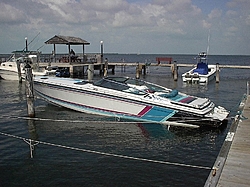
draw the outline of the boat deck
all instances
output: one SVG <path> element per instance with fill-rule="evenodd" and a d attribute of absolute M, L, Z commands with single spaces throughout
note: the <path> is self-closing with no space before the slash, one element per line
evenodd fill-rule
<path fill-rule="evenodd" d="M 222 147 L 219 155 L 215 163 L 214 167 L 214 171 L 211 171 L 210 176 L 209 176 L 205 185 L 210 187 L 214 186 L 221 187 L 227 186 L 225 187 L 243 187 L 250 186 L 249 174 L 250 172 L 250 129 L 250 96 L 248 96 L 241 116 L 238 122 L 232 124 L 228 134 Z"/>

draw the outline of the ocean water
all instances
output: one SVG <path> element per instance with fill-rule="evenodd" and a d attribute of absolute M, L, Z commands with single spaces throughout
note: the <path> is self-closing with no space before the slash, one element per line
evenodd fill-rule
<path fill-rule="evenodd" d="M 0 96 L 1 100 L 0 121 L 0 186 L 102 186 L 199 186 L 203 186 L 215 161 L 231 123 L 230 119 L 227 127 L 219 129 L 194 129 L 170 126 L 170 128 L 160 125 L 117 121 L 113 119 L 81 113 L 51 105 L 38 98 L 35 101 L 36 120 L 26 119 L 27 114 L 25 90 L 25 84 L 12 81 L 0 80 Z M 220 83 L 211 82 L 207 85 L 197 85 L 183 84 L 180 75 L 190 68 L 179 68 L 179 77 L 178 81 L 173 81 L 170 69 L 166 68 L 149 66 L 146 76 L 140 78 L 189 94 L 209 98 L 217 104 L 222 106 L 231 111 L 230 118 L 236 115 L 240 101 L 246 91 L 246 85 L 250 78 L 249 70 L 239 69 L 221 69 L 220 76 Z M 110 54 L 105 56 L 111 62 L 125 61 L 130 62 L 148 62 L 155 63 L 155 58 L 162 55 Z M 250 56 L 209 56 L 209 63 L 244 65 L 250 65 Z M 194 63 L 193 55 L 164 55 L 171 57 L 179 63 Z M 125 71 L 117 66 L 115 75 L 135 77 L 135 67 L 126 67 Z M 25 142 L 22 138 L 40 141 L 32 150 L 33 158 L 31 158 L 29 143 Z M 100 78 L 97 71 L 93 79 Z"/>

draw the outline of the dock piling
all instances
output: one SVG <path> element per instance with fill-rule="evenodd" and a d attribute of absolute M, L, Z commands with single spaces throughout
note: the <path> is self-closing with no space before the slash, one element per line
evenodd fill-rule
<path fill-rule="evenodd" d="M 142 65 L 141 63 L 140 65 L 139 61 L 136 67 L 136 78 L 139 79 L 142 72 L 142 67 L 143 69 Z"/>
<path fill-rule="evenodd" d="M 108 71 L 108 61 L 106 57 L 104 65 L 104 77 L 107 77 Z"/>
<path fill-rule="evenodd" d="M 219 70 L 220 72 L 219 68 L 219 64 L 217 63 L 216 63 L 216 83 L 219 83 Z"/>
<path fill-rule="evenodd" d="M 26 63 L 25 70 L 26 77 L 25 75 L 26 84 L 25 82 L 26 88 L 26 94 L 27 104 L 27 108 L 28 116 L 31 117 L 35 117 L 34 100 L 33 84 L 33 80 L 32 69 L 30 65 L 31 64 Z"/>
<path fill-rule="evenodd" d="M 20 61 L 18 60 L 17 59 L 16 64 L 17 64 L 18 76 L 19 83 L 22 83 L 21 70 L 20 65 Z"/>
<path fill-rule="evenodd" d="M 89 64 L 88 67 L 88 80 L 91 81 L 93 80 L 94 72 L 94 65 L 93 64 Z"/>
<path fill-rule="evenodd" d="M 178 79 L 178 69 L 176 61 L 173 62 L 175 63 L 171 66 L 172 70 L 173 77 L 174 81 L 177 81 Z"/>
<path fill-rule="evenodd" d="M 248 97 L 249 94 L 249 82 L 247 80 L 247 90 L 246 93 Z"/>

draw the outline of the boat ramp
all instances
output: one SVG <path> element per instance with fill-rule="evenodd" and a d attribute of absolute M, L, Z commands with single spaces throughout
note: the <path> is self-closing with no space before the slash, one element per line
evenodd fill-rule
<path fill-rule="evenodd" d="M 250 172 L 250 135 L 249 137 L 250 129 L 250 98 L 249 94 L 245 95 L 245 96 L 240 104 L 240 108 L 237 114 L 232 123 L 229 131 L 226 137 L 219 154 L 215 162 L 212 170 L 205 184 L 205 187 L 236 187 L 234 186 L 243 187 L 250 186 L 249 174 Z"/>

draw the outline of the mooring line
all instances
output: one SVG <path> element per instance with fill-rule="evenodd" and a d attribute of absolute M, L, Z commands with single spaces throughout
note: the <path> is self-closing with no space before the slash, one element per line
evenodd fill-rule
<path fill-rule="evenodd" d="M 133 123 L 137 123 L 148 124 L 155 123 L 157 122 L 152 122 L 136 121 L 122 121 L 118 120 L 110 121 L 106 120 L 108 121 L 92 120 L 74 120 L 62 119 L 58 119 L 42 118 L 33 117 L 19 116 L 1 116 L 0 118 L 4 118 L 3 117 L 11 119 L 11 118 L 16 119 L 32 120 L 39 121 L 46 121 L 59 122 L 63 122 L 80 123 L 101 123 L 105 124 L 120 123 L 129 124 Z M 160 125 L 160 122 L 159 123 Z"/>
<path fill-rule="evenodd" d="M 29 144 L 31 153 L 31 158 L 33 158 L 33 156 L 32 151 L 34 150 L 34 146 L 38 144 L 42 144 L 57 147 L 62 148 L 79 151 L 96 154 L 101 155 L 109 156 L 127 159 L 148 162 L 163 164 L 170 165 L 185 167 L 189 167 L 193 168 L 210 170 L 213 168 L 205 166 L 200 166 L 187 164 L 172 162 L 156 160 L 135 157 L 117 154 L 103 152 L 97 151 L 81 148 L 73 147 L 57 144 L 46 142 L 29 139 L 14 135 L 6 133 L 0 132 L 2 135 L 22 140 L 28 144 Z M 35 143 L 37 144 L 32 144 Z"/>
<path fill-rule="evenodd" d="M 124 124 L 129 123 L 137 123 L 146 124 L 157 123 L 162 124 L 161 122 L 141 121 L 120 121 L 120 118 L 114 117 L 114 121 L 110 121 L 90 120 L 77 120 L 59 119 L 41 118 L 34 117 L 22 116 L 9 116 L 5 115 L 7 116 L 0 116 L 0 118 L 19 119 L 29 120 L 42 121 L 62 122 L 80 123 L 86 122 L 91 123 L 124 123 Z M 198 120 L 196 119 L 189 119 L 185 120 L 177 120 L 175 121 L 181 123 L 190 122 L 195 122 Z M 198 121 L 204 121 L 207 119 L 201 119 Z M 158 117 L 164 117 L 162 116 L 156 116 Z M 155 116 L 151 116 L 154 117 L 156 117 Z"/>

